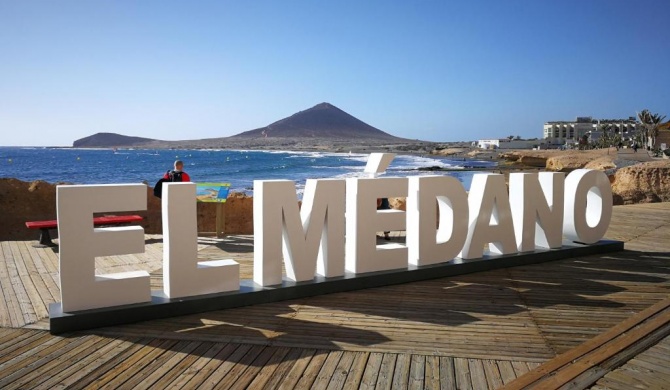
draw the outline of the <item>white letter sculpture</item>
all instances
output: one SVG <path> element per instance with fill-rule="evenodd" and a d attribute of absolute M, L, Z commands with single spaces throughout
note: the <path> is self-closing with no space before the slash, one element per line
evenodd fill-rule
<path fill-rule="evenodd" d="M 263 181 L 254 181 L 254 282 L 262 286 L 282 284 L 282 252 L 286 269 L 287 280 L 302 281 L 312 280 L 316 274 L 328 277 L 344 275 L 344 208 L 345 184 L 343 180 L 330 179 L 328 180 L 307 180 L 301 212 L 299 211 L 294 182 L 285 180 Z"/>
<path fill-rule="evenodd" d="M 238 290 L 240 285 L 239 278 L 239 264 L 233 260 L 198 261 L 197 238 L 196 183 L 163 183 L 162 212 L 163 236 L 163 291 L 168 298 L 176 298 Z"/>
<path fill-rule="evenodd" d="M 140 253 L 144 252 L 144 229 L 140 226 L 93 228 L 93 213 L 145 210 L 147 205 L 147 187 L 143 184 L 117 184 L 113 185 L 62 185 L 57 187 L 57 209 L 59 244 L 59 263 L 62 311 L 67 312 L 145 302 L 151 301 L 151 295 L 149 274 L 145 271 L 137 271 L 95 275 L 95 257 Z"/>
<path fill-rule="evenodd" d="M 392 153 L 371 153 L 368 158 L 364 172 L 368 174 L 370 178 L 371 177 L 376 177 L 385 171 L 393 160 L 396 154 Z"/>
<path fill-rule="evenodd" d="M 393 196 L 402 197 L 407 195 L 407 178 L 385 178 L 381 179 L 365 178 L 348 178 L 346 186 L 346 248 L 345 267 L 348 272 L 361 273 L 403 268 L 407 268 L 407 246 L 399 244 L 376 245 L 376 231 L 405 230 L 406 219 L 404 210 L 376 210 L 377 198 Z"/>
<path fill-rule="evenodd" d="M 518 252 L 532 251 L 538 248 L 560 248 L 562 244 L 564 205 L 564 173 L 541 172 L 537 173 L 511 173 L 509 177 L 509 194 Z"/>
<path fill-rule="evenodd" d="M 608 228 L 611 218 L 613 202 L 611 186 L 605 173 L 601 171 L 583 169 L 579 169 L 572 172 L 567 176 L 565 184 L 566 188 L 566 193 L 571 195 L 565 197 L 565 208 L 564 233 L 567 238 L 575 242 L 590 244 L 598 242 L 605 234 Z"/>
<path fill-rule="evenodd" d="M 423 177 L 410 177 L 407 201 L 407 227 L 406 237 L 408 249 L 409 263 L 417 266 L 440 263 L 451 260 L 459 254 L 467 237 L 469 215 L 467 194 L 460 181 L 455 178 L 447 176 L 425 176 Z M 439 209 L 439 225 L 437 218 Z"/>
<path fill-rule="evenodd" d="M 516 253 L 516 243 L 513 222 L 509 202 L 509 197 L 503 175 L 499 174 L 474 174 L 468 196 L 469 210 L 469 227 L 466 241 L 461 253 L 463 259 L 483 258 L 484 245 L 488 243 L 490 253 L 507 254 Z"/>

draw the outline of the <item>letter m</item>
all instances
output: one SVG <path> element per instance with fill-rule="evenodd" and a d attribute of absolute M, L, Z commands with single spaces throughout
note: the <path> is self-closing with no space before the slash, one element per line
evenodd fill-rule
<path fill-rule="evenodd" d="M 285 264 L 287 279 L 294 281 L 304 281 L 311 280 L 317 275 L 328 277 L 341 276 L 344 272 L 345 180 L 323 179 L 321 180 L 308 180 L 304 191 L 302 209 L 298 207 L 295 184 L 293 181 L 283 180 L 254 181 L 253 217 L 254 221 L 254 262 L 253 279 L 255 283 L 264 286 L 282 284 L 282 256 Z"/>

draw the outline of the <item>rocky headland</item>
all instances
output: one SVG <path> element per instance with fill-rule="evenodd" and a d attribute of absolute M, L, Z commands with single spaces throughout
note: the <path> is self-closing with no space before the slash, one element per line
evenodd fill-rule
<path fill-rule="evenodd" d="M 73 148 L 124 148 L 167 149 L 213 149 L 272 150 L 353 152 L 357 153 L 382 152 L 407 152 L 428 153 L 439 144 L 433 142 L 397 137 L 372 126 L 360 120 L 331 104 L 324 102 L 260 128 L 242 132 L 233 136 L 190 140 L 169 141 L 129 136 L 113 133 L 99 133 L 73 141 Z"/>

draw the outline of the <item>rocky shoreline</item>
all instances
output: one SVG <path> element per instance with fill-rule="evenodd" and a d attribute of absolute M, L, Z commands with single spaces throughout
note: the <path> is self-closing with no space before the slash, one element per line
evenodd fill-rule
<path fill-rule="evenodd" d="M 634 153 L 625 150 L 559 151 L 512 151 L 501 153 L 463 148 L 448 148 L 430 151 L 431 155 L 470 158 L 487 158 L 499 160 L 494 172 L 508 175 L 513 172 L 524 172 L 549 171 L 568 172 L 580 168 L 598 169 L 606 172 L 612 184 L 614 204 L 623 204 L 661 202 L 670 202 L 670 159 L 653 159 L 645 152 Z M 26 229 L 25 221 L 48 220 L 56 218 L 56 185 L 41 181 L 37 181 L 30 183 L 10 178 L 0 180 L 0 203 L 3 207 L 3 224 L 0 224 L 0 240 L 13 240 L 36 239 L 40 232 Z M 244 194 L 231 193 L 225 206 L 225 222 L 224 231 L 229 234 L 253 234 L 253 198 Z M 142 224 L 147 234 L 162 234 L 160 199 L 154 197 L 151 188 L 147 186 L 147 210 L 136 213 L 146 218 Z M 216 204 L 208 203 L 198 203 L 198 232 L 214 232 L 216 223 Z M 404 199 L 391 199 L 392 207 L 404 210 Z M 442 170 L 434 167 L 426 167 L 425 170 Z"/>

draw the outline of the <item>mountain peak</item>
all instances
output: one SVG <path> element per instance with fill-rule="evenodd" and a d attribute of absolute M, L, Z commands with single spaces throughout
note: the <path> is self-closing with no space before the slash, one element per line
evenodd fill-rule
<path fill-rule="evenodd" d="M 311 108 L 312 109 L 323 109 L 334 108 L 338 108 L 327 102 L 323 102 L 321 103 L 320 103 Z"/>
<path fill-rule="evenodd" d="M 115 133 L 101 132 L 90 136 L 76 140 L 73 144 L 73 147 L 77 148 L 96 147 L 122 147 L 133 146 L 154 141 L 153 139 L 139 137 L 127 136 Z"/>
<path fill-rule="evenodd" d="M 265 127 L 241 133 L 232 138 L 306 138 L 360 139 L 399 140 L 393 136 L 363 122 L 328 102 L 322 102 L 310 108 L 275 122 Z"/>

